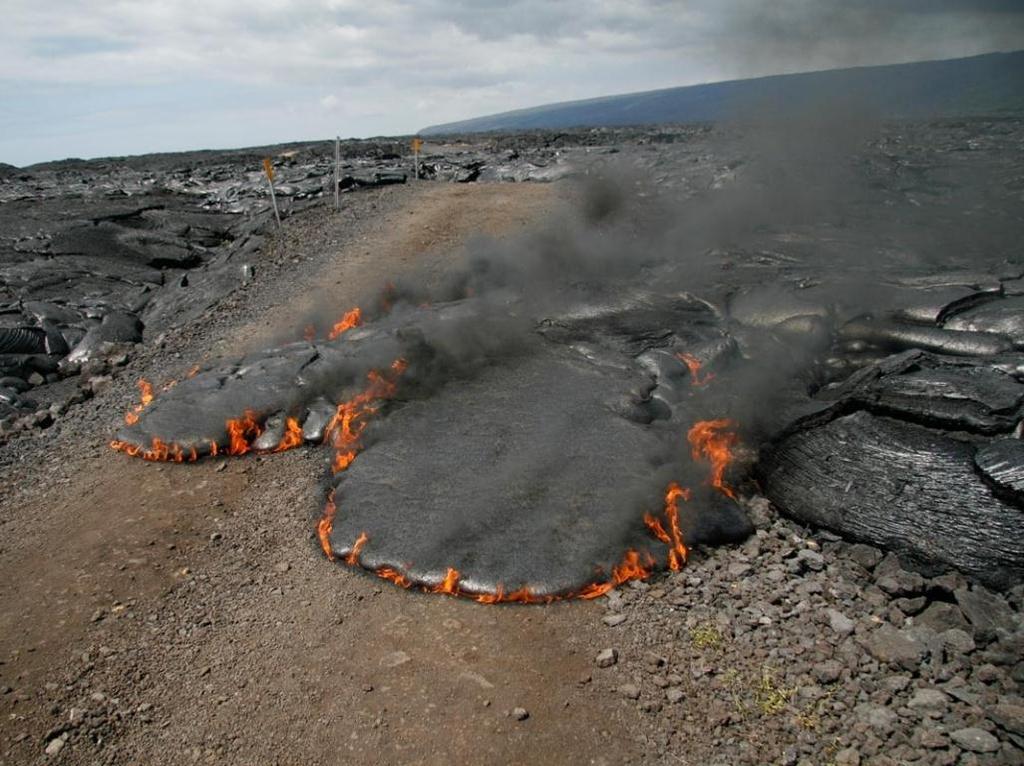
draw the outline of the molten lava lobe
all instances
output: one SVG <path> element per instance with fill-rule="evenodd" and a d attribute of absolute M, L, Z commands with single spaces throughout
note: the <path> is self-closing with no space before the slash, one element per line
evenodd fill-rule
<path fill-rule="evenodd" d="M 617 374 L 551 351 L 483 371 L 477 378 L 444 388 L 427 401 L 413 401 L 387 414 L 377 440 L 338 473 L 330 527 L 331 556 L 350 557 L 354 541 L 365 534 L 368 539 L 358 554 L 359 565 L 403 586 L 494 601 L 545 601 L 559 596 L 594 597 L 627 580 L 644 577 L 657 568 L 685 561 L 687 527 L 693 519 L 670 507 L 652 480 L 669 435 L 617 417 L 604 403 L 634 383 L 626 372 Z M 667 532 L 664 540 L 657 539 L 644 524 L 644 512 L 656 510 Z"/>
<path fill-rule="evenodd" d="M 737 504 L 700 484 L 709 474 L 726 490 L 713 453 L 699 452 L 699 462 L 679 461 L 679 422 L 693 421 L 695 397 L 681 397 L 668 420 L 639 422 L 621 415 L 618 403 L 653 385 L 642 364 L 605 345 L 577 344 L 565 348 L 532 334 L 508 345 L 509 317 L 479 317 L 470 301 L 432 307 L 405 308 L 367 327 L 354 327 L 332 341 L 288 344 L 194 376 L 151 404 L 137 423 L 124 429 L 115 448 L 147 459 L 189 462 L 205 455 L 284 451 L 307 441 L 322 441 L 329 451 L 332 486 L 315 533 L 328 559 L 370 572 L 401 587 L 491 603 L 544 603 L 563 598 L 594 598 L 631 579 L 643 579 L 659 568 L 681 569 L 691 545 L 730 541 L 750 530 Z M 668 351 L 658 352 L 679 376 L 687 375 L 684 365 Z M 642 346 L 667 335 L 660 330 L 637 342 Z M 621 322 L 603 317 L 613 339 Z M 714 431 L 711 445 L 735 437 Z"/>

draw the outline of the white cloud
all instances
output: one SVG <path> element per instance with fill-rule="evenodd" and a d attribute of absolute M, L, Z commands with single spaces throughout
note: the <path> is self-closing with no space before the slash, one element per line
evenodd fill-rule
<path fill-rule="evenodd" d="M 168 121 L 145 93 L 161 94 L 167 114 L 202 114 L 210 133 L 237 135 L 236 144 L 259 143 L 279 136 L 287 126 L 264 106 L 264 119 L 237 121 L 235 115 L 252 107 L 252 99 L 301 114 L 308 105 L 311 116 L 294 124 L 292 138 L 334 134 L 340 121 L 350 133 L 410 132 L 426 124 L 555 101 L 782 71 L 975 53 L 998 48 L 1024 47 L 1024 25 L 1011 0 L 906 0 L 907 12 L 894 12 L 888 0 L 779 0 L 770 4 L 746 0 L 431 0 L 149 0 L 6 0 L 0 34 L 0 96 L 53 93 L 79 104 L 82 93 L 95 93 L 95 107 L 89 114 L 136 112 L 148 119 Z M 38 135 L 41 123 L 23 110 L 16 117 L 0 116 L 0 161 L 12 141 Z M 65 140 L 73 141 L 75 121 L 82 119 L 80 106 L 65 115 Z M 76 150 L 53 147 L 52 157 Z"/>

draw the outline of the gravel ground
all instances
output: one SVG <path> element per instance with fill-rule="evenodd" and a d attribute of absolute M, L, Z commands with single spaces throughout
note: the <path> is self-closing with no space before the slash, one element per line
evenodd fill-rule
<path fill-rule="evenodd" d="M 629 585 L 596 602 L 536 607 L 487 607 L 442 597 L 411 594 L 322 560 L 309 523 L 320 511 L 310 487 L 322 473 L 323 457 L 315 449 L 184 467 L 146 464 L 110 453 L 105 440 L 134 400 L 133 381 L 142 376 L 159 383 L 181 376 L 197 361 L 264 343 L 324 304 L 312 291 L 331 274 L 342 309 L 426 249 L 450 254 L 471 230 L 521 225 L 541 215 L 558 191 L 445 188 L 445 199 L 417 188 L 390 188 L 349 196 L 342 216 L 315 209 L 295 218 L 256 263 L 257 278 L 223 301 L 213 314 L 140 349 L 129 363 L 82 378 L 90 398 L 43 430 L 22 434 L 0 449 L 4 472 L 0 588 L 0 763 L 334 763 L 345 757 L 368 763 L 1015 764 L 1024 762 L 1022 589 L 998 597 L 953 576 L 925 580 L 874 549 L 846 544 L 779 519 L 762 498 L 748 499 L 758 534 L 740 547 L 696 551 L 684 571 Z M 60 396 L 75 395 L 76 380 Z"/>
<path fill-rule="evenodd" d="M 619 656 L 616 663 L 582 678 L 648 713 L 643 733 L 648 752 L 657 752 L 659 760 L 698 764 L 1024 764 L 1024 704 L 1019 695 L 1024 669 L 1020 613 L 1024 591 L 1018 586 L 1007 599 L 969 585 L 957 574 L 929 579 L 901 568 L 898 560 L 868 546 L 846 544 L 827 534 L 816 535 L 778 517 L 763 497 L 747 501 L 759 526 L 756 536 L 738 548 L 698 551 L 684 571 L 628 587 L 606 601 L 607 647 Z"/>

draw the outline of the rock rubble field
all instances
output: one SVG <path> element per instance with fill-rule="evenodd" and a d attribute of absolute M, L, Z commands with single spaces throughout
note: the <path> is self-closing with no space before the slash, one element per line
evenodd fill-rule
<path fill-rule="evenodd" d="M 1012 118 L 851 125 L 837 135 L 745 126 L 569 131 L 431 139 L 414 182 L 404 141 L 344 142 L 340 213 L 333 209 L 333 144 L 56 163 L 0 173 L 0 463 L 13 477 L 42 476 L 5 489 L 7 551 L 29 579 L 4 585 L 8 627 L 0 676 L 6 710 L 4 759 L 76 763 L 289 761 L 328 762 L 338 743 L 323 733 L 293 745 L 308 720 L 339 721 L 326 682 L 349 707 L 352 753 L 404 761 L 416 742 L 486 762 L 556 753 L 563 763 L 1024 764 L 1024 523 L 1022 221 L 1024 123 Z M 259 162 L 272 157 L 285 226 L 277 231 Z M 430 733 L 441 697 L 460 712 L 449 742 Z M 486 606 L 417 590 L 490 601 L 588 597 L 543 607 Z M 353 654 L 328 672 L 321 654 L 342 638 Z M 45 551 L 80 518 L 59 566 Z M 46 636 L 47 613 L 64 624 L 65 641 Z M 291 712 L 264 709 L 261 694 L 279 694 Z M 287 653 L 310 696 L 290 689 Z M 714 439 L 702 452 L 694 436 L 707 423 Z M 430 649 L 449 640 L 458 651 L 436 660 Z M 469 673 L 468 687 L 445 687 L 450 674 Z M 238 646 L 253 668 L 231 679 L 239 658 Z"/>

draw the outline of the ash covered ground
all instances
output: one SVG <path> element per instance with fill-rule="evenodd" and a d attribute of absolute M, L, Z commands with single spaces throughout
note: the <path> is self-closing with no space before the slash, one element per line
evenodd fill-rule
<path fill-rule="evenodd" d="M 557 182 L 571 200 L 520 235 L 472 241 L 448 267 L 378 274 L 338 299 L 330 291 L 243 353 L 212 354 L 193 343 L 174 344 L 219 311 L 245 311 L 244 297 L 279 272 L 289 241 L 275 232 L 257 165 L 263 151 L 60 164 L 6 172 L 3 184 L 5 319 L 5 457 L 10 470 L 24 470 L 43 443 L 114 436 L 123 451 L 180 461 L 328 442 L 306 466 L 310 502 L 333 498 L 306 523 L 316 551 L 403 584 L 490 600 L 538 600 L 565 595 L 605 596 L 608 630 L 623 633 L 578 681 L 587 694 L 604 685 L 645 718 L 641 759 L 718 753 L 723 762 L 1020 762 L 1020 519 L 1021 298 L 1021 122 L 1011 119 L 882 124 L 847 115 L 757 126 L 575 132 L 468 138 L 429 147 L 417 195 L 451 183 Z M 362 143 L 348 148 L 341 215 L 333 213 L 329 146 L 276 147 L 287 231 L 328 215 L 364 218 L 410 168 L 397 143 Z M 97 731 L 122 730 L 99 715 L 45 732 L 44 748 L 97 753 Z M 686 438 L 701 423 L 712 422 L 728 454 L 716 489 L 713 459 Z M 112 416 L 86 429 L 76 418 L 116 403 L 134 417 L 116 435 Z M 142 368 L 161 374 L 152 403 L 126 404 Z M 330 339 L 331 327 L 357 305 L 361 321 Z M 174 465 L 176 483 L 199 467 Z M 682 569 L 645 586 L 659 569 Z M 670 496 L 677 484 L 693 499 Z"/>

